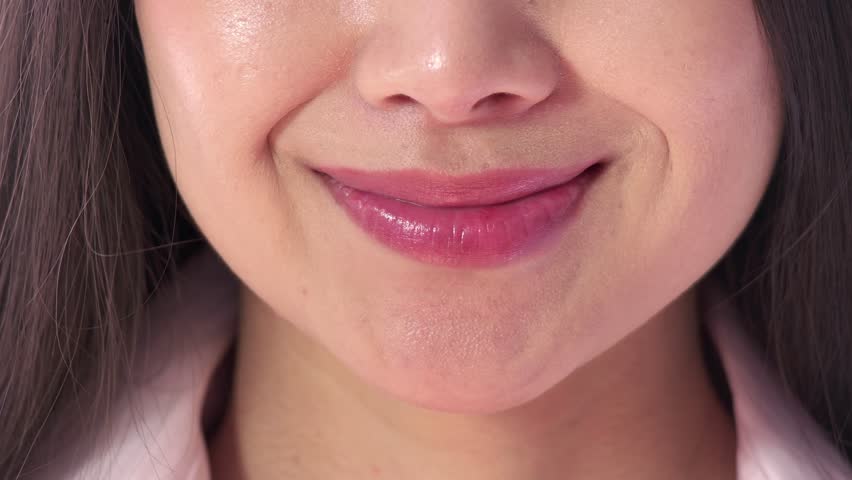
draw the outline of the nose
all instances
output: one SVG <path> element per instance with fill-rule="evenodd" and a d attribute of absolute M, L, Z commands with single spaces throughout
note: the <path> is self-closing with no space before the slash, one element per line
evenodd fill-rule
<path fill-rule="evenodd" d="M 430 121 L 456 125 L 521 115 L 547 99 L 556 88 L 560 64 L 557 52 L 536 29 L 527 16 L 513 7 L 518 2 L 487 0 L 407 0 L 403 2 L 393 2 L 383 19 L 376 23 L 357 55 L 353 67 L 356 86 L 361 97 L 371 106 L 386 111 L 415 108 Z"/>

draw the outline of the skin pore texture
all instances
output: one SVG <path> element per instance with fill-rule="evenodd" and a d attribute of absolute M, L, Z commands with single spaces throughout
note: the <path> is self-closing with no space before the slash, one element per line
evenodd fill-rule
<path fill-rule="evenodd" d="M 749 0 L 323 0 L 135 0 L 158 123 L 171 172 L 192 215 L 209 242 L 242 281 L 240 330 L 233 395 L 224 424 L 209 447 L 213 472 L 222 479 L 402 478 L 406 479 L 733 478 L 736 442 L 732 423 L 711 386 L 699 349 L 697 283 L 733 244 L 755 210 L 771 174 L 782 130 L 781 101 L 767 46 Z M 311 169 L 322 166 L 377 170 L 416 169 L 458 175 L 508 168 L 566 167 L 593 158 L 606 159 L 606 168 L 588 188 L 578 214 L 549 247 L 498 267 L 456 268 L 427 264 L 404 256 L 374 241 L 349 219 Z"/>

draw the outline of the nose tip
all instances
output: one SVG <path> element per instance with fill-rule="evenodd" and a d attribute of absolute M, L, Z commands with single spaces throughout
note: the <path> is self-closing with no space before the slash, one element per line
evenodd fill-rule
<path fill-rule="evenodd" d="M 429 21 L 401 25 L 373 36 L 359 52 L 353 66 L 356 86 L 360 95 L 366 103 L 382 111 L 418 110 L 420 115 L 444 124 L 459 124 L 522 115 L 551 96 L 556 87 L 558 78 L 558 55 L 545 39 L 510 12 L 484 9 L 473 13 L 459 9 L 468 2 L 435 2 L 442 7 L 433 7 Z"/>

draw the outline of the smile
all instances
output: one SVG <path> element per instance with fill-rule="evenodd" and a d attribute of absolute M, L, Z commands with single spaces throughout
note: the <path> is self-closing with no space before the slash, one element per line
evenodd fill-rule
<path fill-rule="evenodd" d="M 534 251 L 575 217 L 587 186 L 600 174 L 605 163 L 598 161 L 578 168 L 494 170 L 472 175 L 452 176 L 415 170 L 372 172 L 347 169 L 322 169 L 317 172 L 338 205 L 343 208 L 351 220 L 374 239 L 395 251 L 422 262 L 454 267 L 482 267 L 502 265 Z"/>

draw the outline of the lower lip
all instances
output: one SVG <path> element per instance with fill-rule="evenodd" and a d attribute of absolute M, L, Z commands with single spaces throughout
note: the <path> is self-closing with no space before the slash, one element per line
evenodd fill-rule
<path fill-rule="evenodd" d="M 603 166 L 599 162 L 568 182 L 509 202 L 492 205 L 461 207 L 443 207 L 423 206 L 350 187 L 327 175 L 321 176 L 337 202 L 354 222 L 373 238 L 390 248 L 409 257 L 425 263 L 458 267 L 478 267 L 499 266 L 535 251 L 576 216 L 584 193 L 593 179 L 598 176 Z"/>

